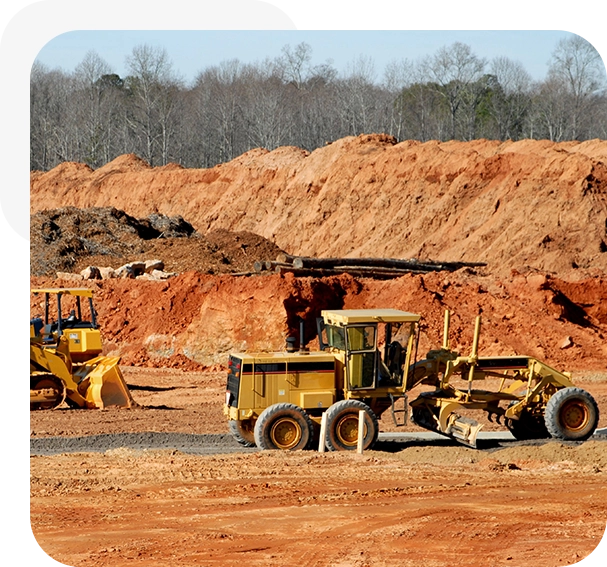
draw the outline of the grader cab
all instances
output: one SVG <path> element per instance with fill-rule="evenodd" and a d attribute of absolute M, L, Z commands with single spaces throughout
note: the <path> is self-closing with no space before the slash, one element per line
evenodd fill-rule
<path fill-rule="evenodd" d="M 76 288 L 70 289 L 49 288 L 32 290 L 33 295 L 44 295 L 44 315 L 30 319 L 30 410 L 55 409 L 65 401 L 73 408 L 104 408 L 109 406 L 132 407 L 136 405 L 132 398 L 118 365 L 120 358 L 101 356 L 102 344 L 93 302 L 93 290 Z"/>
<path fill-rule="evenodd" d="M 463 414 L 468 410 L 484 410 L 490 419 L 503 417 L 508 428 L 517 439 L 552 437 L 568 440 L 583 440 L 592 435 L 598 423 L 598 406 L 589 393 L 574 386 L 569 376 L 529 356 L 478 357 L 480 318 L 477 319 L 471 356 L 462 356 L 449 348 L 449 311 L 445 318 L 443 344 L 440 349 L 430 351 L 423 360 L 415 361 L 420 315 L 392 309 L 322 311 L 318 326 L 320 351 L 309 353 L 302 341 L 298 352 L 290 341 L 284 352 L 231 354 L 224 410 L 234 437 L 242 444 L 267 449 L 301 449 L 309 447 L 318 436 L 322 416 L 326 411 L 326 447 L 330 450 L 352 450 L 357 447 L 360 411 L 364 411 L 363 448 L 372 448 L 379 434 L 378 418 L 389 409 L 396 425 L 404 425 L 407 415 L 407 393 L 420 384 L 434 388 L 423 392 L 410 403 L 412 422 L 474 448 L 482 424 Z M 473 382 L 498 377 L 500 384 L 496 391 L 472 389 Z"/>

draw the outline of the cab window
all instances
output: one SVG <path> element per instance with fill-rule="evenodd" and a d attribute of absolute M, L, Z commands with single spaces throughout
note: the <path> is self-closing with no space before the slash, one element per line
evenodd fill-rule
<path fill-rule="evenodd" d="M 327 325 L 325 328 L 326 333 L 327 345 L 334 348 L 341 350 L 345 350 L 345 334 L 343 328 L 331 325 Z"/>
<path fill-rule="evenodd" d="M 347 328 L 348 340 L 348 350 L 353 351 L 368 351 L 375 350 L 376 342 L 376 329 L 375 325 L 368 325 L 362 326 L 350 326 Z"/>

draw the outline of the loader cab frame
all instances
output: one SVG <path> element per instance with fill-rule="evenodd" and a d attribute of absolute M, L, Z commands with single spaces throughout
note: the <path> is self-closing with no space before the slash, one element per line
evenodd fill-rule
<path fill-rule="evenodd" d="M 93 303 L 93 294 L 92 290 L 86 288 L 58 289 L 48 288 L 50 289 L 32 289 L 33 294 L 44 294 L 44 314 L 43 327 L 45 335 L 55 334 L 60 337 L 66 329 L 74 328 L 83 329 L 98 329 L 96 314 Z M 63 296 L 69 296 L 75 299 L 69 306 L 70 308 L 68 316 L 64 316 L 64 307 Z M 51 296 L 56 297 L 56 320 L 51 315 Z M 82 300 L 87 300 L 87 310 L 83 309 Z"/>

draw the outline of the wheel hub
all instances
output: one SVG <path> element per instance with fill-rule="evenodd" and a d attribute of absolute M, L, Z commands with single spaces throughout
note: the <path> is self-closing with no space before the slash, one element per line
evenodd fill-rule
<path fill-rule="evenodd" d="M 295 421 L 287 418 L 283 418 L 276 421 L 273 425 L 271 431 L 271 436 L 277 447 L 284 450 L 293 448 L 300 442 L 302 434 L 301 428 L 299 426 Z"/>
<path fill-rule="evenodd" d="M 575 400 L 573 400 L 564 406 L 561 413 L 561 421 L 564 427 L 570 430 L 576 431 L 584 428 L 588 422 L 589 417 L 587 409 L 584 404 Z"/>
<path fill-rule="evenodd" d="M 337 435 L 341 442 L 347 445 L 356 445 L 358 440 L 358 429 L 359 421 L 357 416 L 351 415 L 346 415 L 338 423 L 336 429 Z M 364 433 L 366 436 L 366 424 L 364 424 Z"/>

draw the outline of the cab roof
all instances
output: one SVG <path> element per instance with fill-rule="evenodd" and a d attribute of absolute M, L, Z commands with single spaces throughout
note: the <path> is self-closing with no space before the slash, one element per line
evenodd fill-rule
<path fill-rule="evenodd" d="M 420 320 L 421 316 L 417 314 L 394 309 L 357 309 L 353 310 L 324 310 L 320 313 L 326 323 L 336 325 L 345 325 L 359 323 L 371 323 L 382 322 L 387 323 L 410 322 L 416 322 Z"/>

